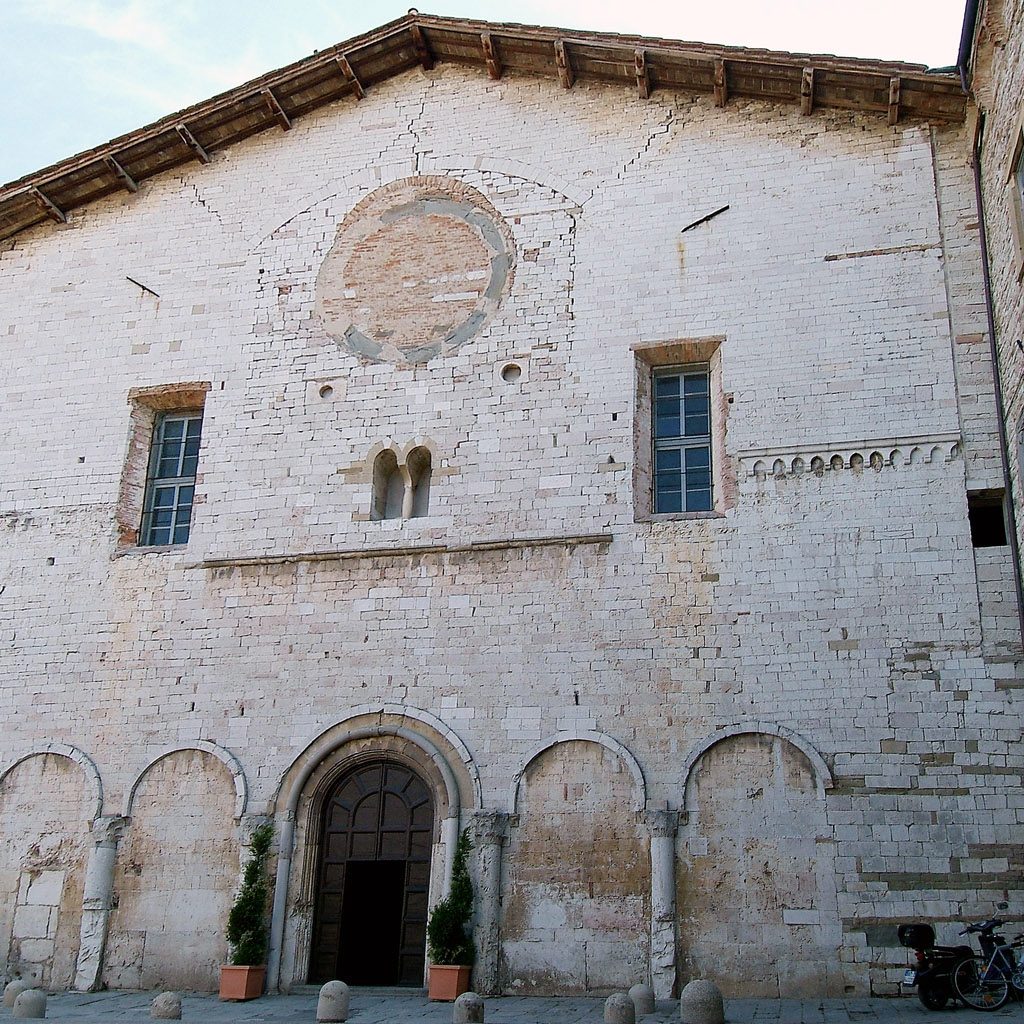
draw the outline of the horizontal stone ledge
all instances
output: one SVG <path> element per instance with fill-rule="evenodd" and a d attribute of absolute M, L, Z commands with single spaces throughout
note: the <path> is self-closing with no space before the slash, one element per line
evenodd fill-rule
<path fill-rule="evenodd" d="M 607 544 L 614 538 L 611 533 L 539 537 L 507 538 L 458 544 L 450 543 L 304 552 L 213 558 L 190 564 L 186 568 L 212 568 L 273 565 L 307 562 L 322 562 L 412 557 L 423 555 L 480 552 L 541 547 Z"/>

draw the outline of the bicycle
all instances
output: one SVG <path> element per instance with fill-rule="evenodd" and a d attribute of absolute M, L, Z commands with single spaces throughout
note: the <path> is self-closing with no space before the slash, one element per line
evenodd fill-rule
<path fill-rule="evenodd" d="M 1018 961 L 1015 951 L 1024 945 L 1024 934 L 1017 935 L 1011 944 L 1002 935 L 994 934 L 994 929 L 1006 923 L 996 918 L 975 925 L 969 926 L 959 934 L 978 933 L 983 952 L 964 960 L 957 965 L 952 976 L 953 989 L 964 1003 L 979 1010 L 995 1010 L 1005 1005 L 1012 993 L 1019 999 L 1024 991 L 1024 962 Z"/>

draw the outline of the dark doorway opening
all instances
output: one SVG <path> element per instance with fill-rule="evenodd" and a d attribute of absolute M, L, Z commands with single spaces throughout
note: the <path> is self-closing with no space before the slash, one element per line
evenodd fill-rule
<path fill-rule="evenodd" d="M 341 938 L 338 962 L 339 976 L 352 985 L 395 985 L 399 983 L 399 973 L 406 873 L 406 861 L 350 861 L 346 870 L 347 875 L 341 914 Z"/>
<path fill-rule="evenodd" d="M 426 919 L 431 847 L 433 840 L 433 803 L 427 785 L 409 768 L 393 762 L 384 761 L 361 765 L 341 777 L 324 802 L 309 981 L 317 983 L 338 979 L 354 985 L 422 985 L 425 959 Z"/>

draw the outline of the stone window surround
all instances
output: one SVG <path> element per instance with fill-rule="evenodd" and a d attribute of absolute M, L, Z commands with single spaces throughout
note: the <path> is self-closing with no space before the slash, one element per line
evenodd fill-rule
<path fill-rule="evenodd" d="M 718 518 L 735 505 L 737 488 L 736 475 L 726 446 L 728 411 L 733 396 L 724 392 L 722 382 L 722 348 L 726 336 L 718 335 L 702 338 L 636 343 L 631 346 L 635 358 L 634 453 L 633 488 L 634 520 L 638 522 L 668 522 Z M 653 513 L 652 382 L 655 368 L 685 370 L 691 367 L 705 367 L 709 370 L 711 402 L 711 460 L 713 507 L 712 511 L 668 513 Z"/>
<path fill-rule="evenodd" d="M 132 551 L 147 552 L 180 551 L 186 544 L 139 547 L 139 536 L 154 427 L 159 414 L 170 412 L 203 412 L 207 393 L 211 390 L 211 382 L 185 382 L 129 389 L 127 400 L 130 407 L 128 441 L 120 485 L 116 511 L 117 537 L 116 541 L 117 553 Z M 197 494 L 195 504 L 201 501 Z M 202 476 L 197 475 L 197 484 Z"/>
<path fill-rule="evenodd" d="M 1016 275 L 1019 282 L 1024 276 L 1024 194 L 1024 186 L 1024 123 L 1023 114 L 1011 136 L 1013 146 L 1007 167 L 1006 182 L 1010 189 L 1010 211 L 1011 231 L 1015 245 L 1017 261 Z"/>

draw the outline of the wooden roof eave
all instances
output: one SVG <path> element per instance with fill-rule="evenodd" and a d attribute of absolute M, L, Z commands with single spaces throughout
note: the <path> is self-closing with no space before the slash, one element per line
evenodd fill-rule
<path fill-rule="evenodd" d="M 795 54 L 665 40 L 427 16 L 412 11 L 407 16 L 270 73 L 106 143 L 0 187 L 0 241 L 46 221 L 65 221 L 69 211 L 124 190 L 137 191 L 139 183 L 173 168 L 201 160 L 242 139 L 272 129 L 289 129 L 292 119 L 349 95 L 361 100 L 367 89 L 418 65 L 430 69 L 436 60 L 479 67 L 493 79 L 507 72 L 550 77 L 569 88 L 578 80 L 630 84 L 645 98 L 656 88 L 712 94 L 718 106 L 735 97 L 797 103 L 807 113 L 820 106 L 886 114 L 893 125 L 900 118 L 963 121 L 967 104 L 956 75 L 929 75 L 921 65 Z"/>

